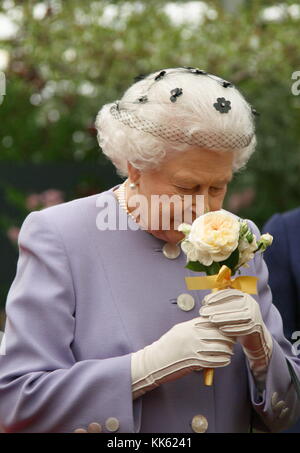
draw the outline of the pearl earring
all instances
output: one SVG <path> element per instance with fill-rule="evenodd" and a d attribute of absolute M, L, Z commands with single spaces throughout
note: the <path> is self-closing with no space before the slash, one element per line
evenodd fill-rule
<path fill-rule="evenodd" d="M 131 189 L 132 187 L 132 189 L 136 187 L 136 184 L 135 183 L 130 183 L 129 185 Z"/>

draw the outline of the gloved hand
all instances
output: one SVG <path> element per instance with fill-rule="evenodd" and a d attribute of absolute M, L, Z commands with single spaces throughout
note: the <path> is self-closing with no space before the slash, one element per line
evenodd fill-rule
<path fill-rule="evenodd" d="M 181 323 L 176 324 L 156 341 L 131 355 L 132 390 L 134 399 L 149 391 L 163 383 L 175 380 L 195 370 L 200 370 L 203 368 L 214 368 L 226 366 L 230 364 L 235 340 L 225 335 L 200 316 L 191 320 Z"/>
<path fill-rule="evenodd" d="M 241 344 L 245 354 L 247 356 L 251 370 L 255 378 L 259 382 L 263 382 L 265 378 L 273 346 L 273 340 L 271 335 L 263 321 L 259 305 L 253 297 L 241 291 L 234 289 L 225 289 L 206 295 L 203 299 L 199 314 L 205 318 L 218 328 L 224 335 L 228 335 L 235 339 Z"/>

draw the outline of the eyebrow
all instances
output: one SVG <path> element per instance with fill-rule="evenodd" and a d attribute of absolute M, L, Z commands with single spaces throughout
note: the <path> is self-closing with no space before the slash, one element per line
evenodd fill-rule
<path fill-rule="evenodd" d="M 184 176 L 179 176 L 179 175 L 174 177 L 175 181 L 177 179 L 184 183 L 190 183 L 199 184 L 199 182 L 197 180 L 189 178 L 190 177 Z M 224 184 L 231 182 L 233 178 L 233 176 L 226 178 L 216 181 L 216 184 L 221 184 L 226 183 Z"/>

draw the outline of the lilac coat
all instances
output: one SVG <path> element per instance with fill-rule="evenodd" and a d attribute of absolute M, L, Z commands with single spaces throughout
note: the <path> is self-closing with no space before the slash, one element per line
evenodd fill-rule
<path fill-rule="evenodd" d="M 109 200 L 116 209 L 117 221 L 126 221 L 131 227 L 136 224 L 120 207 L 112 192 L 117 185 L 102 193 L 74 200 L 31 213 L 24 220 L 19 236 L 19 256 L 15 278 L 7 295 L 5 335 L 6 355 L 0 355 L 0 425 L 7 432 L 72 432 L 77 428 L 86 428 L 92 422 L 101 423 L 104 433 L 109 431 L 109 418 L 114 417 L 120 423 L 117 432 L 192 433 L 191 421 L 196 414 L 204 415 L 208 422 L 207 433 L 232 432 L 248 432 L 251 410 L 254 414 L 255 428 L 275 433 L 293 424 L 300 414 L 300 405 L 291 381 L 286 361 L 287 357 L 300 377 L 300 360 L 293 354 L 290 343 L 285 339 L 280 314 L 272 302 L 272 295 L 268 284 L 268 271 L 265 263 L 258 253 L 251 262 L 250 268 L 242 268 L 242 275 L 259 276 L 259 294 L 254 296 L 260 305 L 264 321 L 273 337 L 274 345 L 263 394 L 259 395 L 246 358 L 240 345 L 236 343 L 231 365 L 215 370 L 214 385 L 208 388 L 203 385 L 202 372 L 193 372 L 177 380 L 164 384 L 133 401 L 131 389 L 131 354 L 158 339 L 175 324 L 198 317 L 202 299 L 210 290 L 188 291 L 183 277 L 202 274 L 185 269 L 186 257 L 183 253 L 174 260 L 166 259 L 161 250 L 164 242 L 140 228 L 114 231 L 97 229 L 96 218 L 107 207 L 104 200 Z M 176 303 L 176 298 L 182 293 L 192 294 L 196 303 L 191 311 L 183 311 Z M 288 411 L 276 410 L 274 403 L 283 400 Z M 260 234 L 254 223 L 249 222 L 256 236 Z"/>

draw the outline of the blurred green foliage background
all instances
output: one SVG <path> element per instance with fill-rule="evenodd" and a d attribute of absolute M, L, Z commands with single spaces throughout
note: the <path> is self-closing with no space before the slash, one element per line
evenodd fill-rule
<path fill-rule="evenodd" d="M 300 9 L 299 2 L 289 1 L 279 4 L 269 1 L 245 0 L 193 2 L 139 1 L 103 1 L 77 0 L 21 1 L 3 0 L 0 5 L 0 68 L 6 75 L 6 93 L 0 106 L 0 208 L 1 249 L 0 305 L 4 305 L 7 292 L 14 276 L 17 257 L 16 241 L 18 229 L 30 210 L 99 192 L 119 182 L 114 169 L 101 153 L 96 138 L 94 122 L 97 113 L 103 104 L 119 98 L 137 74 L 151 72 L 162 68 L 187 65 L 201 68 L 233 82 L 261 115 L 257 118 L 258 149 L 250 161 L 246 170 L 236 175 L 228 191 L 224 207 L 244 217 L 253 219 L 259 227 L 274 213 L 298 207 L 300 198 L 300 96 L 292 90 L 296 71 L 300 71 Z"/>

